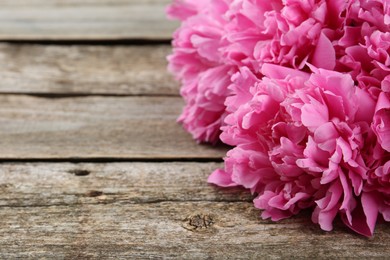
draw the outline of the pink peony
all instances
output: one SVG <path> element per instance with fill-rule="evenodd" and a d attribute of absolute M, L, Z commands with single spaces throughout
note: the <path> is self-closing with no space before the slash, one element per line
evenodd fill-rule
<path fill-rule="evenodd" d="M 314 208 L 312 220 L 326 230 L 331 230 L 334 218 L 339 215 L 345 224 L 357 232 L 367 236 L 372 235 L 379 210 L 372 196 L 365 193 L 364 188 L 369 178 L 369 170 L 380 172 L 387 170 L 384 158 L 388 157 L 387 151 L 378 147 L 380 155 L 376 158 L 372 155 L 371 143 L 377 140 L 372 128 L 376 102 L 369 93 L 356 87 L 351 77 L 346 74 L 313 68 L 311 75 L 273 65 L 264 65 L 262 71 L 265 77 L 246 86 L 252 97 L 248 101 L 244 102 L 233 112 L 227 116 L 221 137 L 225 143 L 237 146 L 230 151 L 225 159 L 225 169 L 214 172 L 209 178 L 209 182 L 223 186 L 241 185 L 258 194 L 254 201 L 256 207 L 264 210 L 261 216 L 277 220 L 293 215 L 305 208 Z M 239 100 L 242 93 L 237 93 L 234 100 Z M 228 103 L 234 98 L 229 98 L 227 103 L 228 107 L 237 105 Z"/>
<path fill-rule="evenodd" d="M 306 61 L 320 68 L 333 69 L 336 63 L 335 51 L 332 42 L 338 36 L 343 20 L 338 14 L 347 6 L 341 1 L 327 3 L 323 0 L 288 1 L 274 0 L 267 1 L 247 0 L 235 1 L 229 0 L 219 1 L 213 0 L 205 1 L 176 0 L 168 7 L 167 12 L 170 17 L 182 20 L 182 26 L 174 33 L 173 48 L 173 54 L 168 57 L 169 63 L 169 69 L 182 84 L 181 93 L 187 103 L 179 120 L 195 139 L 201 142 L 217 142 L 223 120 L 226 115 L 224 106 L 216 111 L 213 103 L 223 104 L 225 99 L 230 95 L 228 88 L 230 84 L 229 80 L 225 81 L 225 85 L 221 86 L 219 82 L 208 81 L 207 92 L 203 92 L 199 85 L 206 71 L 223 66 L 227 66 L 223 70 L 229 71 L 229 76 L 245 65 L 253 72 L 260 73 L 264 63 L 271 63 L 295 68 L 304 69 Z M 214 93 L 210 96 L 206 97 L 204 93 Z"/>
<path fill-rule="evenodd" d="M 185 129 L 192 134 L 196 140 L 208 142 L 214 142 L 217 140 L 220 133 L 220 129 L 225 113 L 225 107 L 224 102 L 226 97 L 229 93 L 227 87 L 230 83 L 231 74 L 234 72 L 234 68 L 224 65 L 220 65 L 201 72 L 199 74 L 196 80 L 187 83 L 186 87 L 181 89 L 181 94 L 186 100 L 186 105 L 181 115 L 178 120 L 183 124 Z"/>
<path fill-rule="evenodd" d="M 167 10 L 169 16 L 182 21 L 180 28 L 175 32 L 173 42 L 173 54 L 168 57 L 169 69 L 182 84 L 181 93 L 185 101 L 185 106 L 178 120 L 197 141 L 214 143 L 219 140 L 234 147 L 227 153 L 224 169 L 217 169 L 209 178 L 209 182 L 225 187 L 241 185 L 258 196 L 253 200 L 256 207 L 263 210 L 262 217 L 277 220 L 297 214 L 301 209 L 313 209 L 312 220 L 324 230 L 332 230 L 334 217 L 339 216 L 346 225 L 355 231 L 366 236 L 373 234 L 378 215 L 382 215 L 386 221 L 390 221 L 390 7 L 389 0 L 271 0 L 267 1 L 251 0 L 174 0 Z"/>
<path fill-rule="evenodd" d="M 341 30 L 344 18 L 339 15 L 346 7 L 346 3 L 342 1 L 304 0 L 291 0 L 287 1 L 273 0 L 268 1 L 246 0 L 233 2 L 226 16 L 229 20 L 227 27 L 227 38 L 231 44 L 225 47 L 226 56 L 241 66 L 245 65 L 255 72 L 260 71 L 263 63 L 271 63 L 300 69 L 304 68 L 306 61 L 320 68 L 333 69 L 336 61 L 335 51 L 331 42 L 341 36 Z"/>
<path fill-rule="evenodd" d="M 223 16 L 228 9 L 228 4 L 223 1 L 211 1 L 207 0 L 199 1 L 182 1 L 176 0 L 167 10 L 168 14 L 173 18 L 182 19 L 182 26 L 175 32 L 173 43 L 173 54 L 168 57 L 169 65 L 169 69 L 182 84 L 181 93 L 186 103 L 186 105 L 179 120 L 184 126 L 184 128 L 192 134 L 193 138 L 201 142 L 217 142 L 220 128 L 225 112 L 224 100 L 229 93 L 227 89 L 230 82 L 230 74 L 234 72 L 234 68 L 225 61 L 220 50 L 228 42 L 223 38 L 226 33 L 224 27 L 226 22 Z"/>
<path fill-rule="evenodd" d="M 319 183 L 319 176 L 306 174 L 303 170 L 296 165 L 297 158 L 303 158 L 304 147 L 308 134 L 306 128 L 292 123 L 287 112 L 281 105 L 291 93 L 304 86 L 304 81 L 310 78 L 308 74 L 273 65 L 264 65 L 262 73 L 276 78 L 265 77 L 261 80 L 255 80 L 255 76 L 247 69 L 243 68 L 240 73 L 235 76 L 237 83 L 249 83 L 244 88 L 248 92 L 238 92 L 227 100 L 228 109 L 236 108 L 235 112 L 228 115 L 225 120 L 227 125 L 223 128 L 221 138 L 225 143 L 237 146 L 230 151 L 225 159 L 225 169 L 215 171 L 209 178 L 209 182 L 223 186 L 241 185 L 260 195 L 254 200 L 255 206 L 264 210 L 262 214 L 264 218 L 270 217 L 275 221 L 296 214 L 303 208 L 314 206 L 314 197 L 317 192 L 316 188 L 311 188 L 312 183 Z M 237 108 L 237 99 L 244 101 Z M 251 81 L 245 80 L 252 77 Z M 251 97 L 247 98 L 249 92 Z"/>
<path fill-rule="evenodd" d="M 345 25 L 343 29 L 343 36 L 339 39 L 335 45 L 338 50 L 338 61 L 339 65 L 338 70 L 347 72 L 351 74 L 354 80 L 358 80 L 360 88 L 366 88 L 377 98 L 380 91 L 381 85 L 387 85 L 388 79 L 387 77 L 390 72 L 390 59 L 389 55 L 390 51 L 390 25 L 389 20 L 390 10 L 388 0 L 374 0 L 370 1 L 362 0 L 356 0 L 354 1 L 349 1 L 345 16 Z"/>

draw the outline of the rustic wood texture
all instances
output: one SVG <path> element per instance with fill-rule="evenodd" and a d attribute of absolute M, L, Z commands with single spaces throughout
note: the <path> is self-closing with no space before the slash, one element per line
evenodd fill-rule
<path fill-rule="evenodd" d="M 162 201 L 194 201 L 235 202 L 239 201 L 250 202 L 252 197 L 248 192 L 238 188 L 225 190 L 208 187 L 206 181 L 209 174 L 214 170 L 224 165 L 220 163 L 172 162 L 151 163 L 146 162 L 120 163 L 10 163 L 0 165 L 0 190 L 2 194 L 0 198 L 0 207 L 35 207 L 53 205 L 59 206 L 97 203 L 96 198 L 105 203 L 123 202 L 130 203 L 156 203 Z"/>
<path fill-rule="evenodd" d="M 132 39 L 165 40 L 171 38 L 171 34 L 177 26 L 177 23 L 166 19 L 164 11 L 166 5 L 172 1 L 168 0 L 88 0 L 84 1 L 74 0 L 0 0 L 0 40 L 107 40 Z"/>
<path fill-rule="evenodd" d="M 133 95 L 179 95 L 179 86 L 167 72 L 166 56 L 172 51 L 169 45 L 134 46 L 69 46 L 18 44 L 0 44 L 0 93 L 27 93 L 79 95 L 88 94 Z"/>
<path fill-rule="evenodd" d="M 220 161 L 228 147 L 199 145 L 175 122 L 183 106 L 178 85 L 166 71 L 166 56 L 170 51 L 170 47 L 161 43 L 167 42 L 178 23 L 165 20 L 164 7 L 172 0 L 0 0 L 0 40 L 14 43 L 0 43 L 0 259 L 30 258 L 37 259 L 259 259 L 301 258 L 311 259 L 326 258 L 390 258 L 390 225 L 378 224 L 374 238 L 368 239 L 355 234 L 336 221 L 334 232 L 325 232 L 311 222 L 307 212 L 293 218 L 275 223 L 260 219 L 258 210 L 252 204 L 252 195 L 239 188 L 220 189 L 206 183 L 207 176 L 215 169 L 224 166 Z"/>
<path fill-rule="evenodd" d="M 220 190 L 206 184 L 205 179 L 210 171 L 221 165 L 213 163 L 136 163 L 80 164 L 60 163 L 58 164 L 1 164 L 0 169 L 0 190 L 2 194 L 0 201 L 0 258 L 6 259 L 19 257 L 40 258 L 64 258 L 68 259 L 85 258 L 156 258 L 201 259 L 209 258 L 224 259 L 258 259 L 301 258 L 313 259 L 324 258 L 387 258 L 389 254 L 390 229 L 389 225 L 378 225 L 374 239 L 362 238 L 346 230 L 337 223 L 334 232 L 324 232 L 310 222 L 308 216 L 303 214 L 294 218 L 278 222 L 264 221 L 259 218 L 259 211 L 254 208 L 247 193 L 234 190 Z"/>
<path fill-rule="evenodd" d="M 183 104 L 181 98 L 177 97 L 102 97 L 98 96 L 63 98 L 56 99 L 16 95 L 0 95 L 0 159 L 89 159 L 93 158 L 138 159 L 221 159 L 227 148 L 208 145 L 197 145 L 192 139 L 175 121 Z"/>

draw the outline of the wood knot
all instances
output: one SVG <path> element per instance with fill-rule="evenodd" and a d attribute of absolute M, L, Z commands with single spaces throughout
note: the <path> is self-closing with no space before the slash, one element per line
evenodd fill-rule
<path fill-rule="evenodd" d="M 5 184 L 0 184 L 0 190 L 5 190 L 11 188 L 12 186 L 13 185 L 9 184 L 3 183 Z"/>
<path fill-rule="evenodd" d="M 203 230 L 210 228 L 215 222 L 214 217 L 208 214 L 195 214 L 197 215 L 192 215 L 187 217 L 184 221 L 183 227 L 188 230 L 192 231 L 196 231 Z"/>
<path fill-rule="evenodd" d="M 92 191 L 88 191 L 86 194 L 87 197 L 98 197 L 103 195 L 104 193 L 102 191 L 90 190 Z"/>
<path fill-rule="evenodd" d="M 90 173 L 90 171 L 86 170 L 74 169 L 76 170 L 70 170 L 69 173 L 74 174 L 76 176 L 88 176 Z"/>

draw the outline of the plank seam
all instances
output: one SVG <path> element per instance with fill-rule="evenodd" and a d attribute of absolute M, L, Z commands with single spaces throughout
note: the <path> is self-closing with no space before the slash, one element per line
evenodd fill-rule
<path fill-rule="evenodd" d="M 75 40 L 69 39 L 71 40 L 49 40 L 51 39 L 43 40 L 31 40 L 27 39 L 11 40 L 12 39 L 6 40 L 0 40 L 0 43 L 7 43 L 17 45 L 40 45 L 49 46 L 53 45 L 60 46 L 86 45 L 95 46 L 135 46 L 166 45 L 170 45 L 172 40 L 171 38 L 167 39 L 143 39 L 131 38 L 127 39 L 123 38 L 121 39 L 101 39 L 97 40 L 91 39 L 92 40 L 85 39 Z"/>
<path fill-rule="evenodd" d="M 205 163 L 214 162 L 218 163 L 223 162 L 223 158 L 112 158 L 109 157 L 105 158 L 0 158 L 0 164 L 11 163 L 63 163 L 67 162 L 72 163 L 105 163 L 126 162 L 130 163 L 137 162 L 153 163 L 160 162 L 162 163 L 167 162 L 186 162 Z"/>
<path fill-rule="evenodd" d="M 148 94 L 132 94 L 110 93 L 82 93 L 84 92 L 76 93 L 51 93 L 23 92 L 0 92 L 0 95 L 6 96 L 9 95 L 23 96 L 27 96 L 48 99 L 64 99 L 68 98 L 89 97 L 144 97 L 152 97 L 173 98 L 177 98 L 181 96 L 178 94 L 152 94 L 154 93 Z"/>
<path fill-rule="evenodd" d="M 147 94 L 134 94 L 128 93 L 130 94 L 122 93 L 99 93 L 77 92 L 72 93 L 58 92 L 55 93 L 51 92 L 41 92 L 43 93 L 37 92 L 16 92 L 0 91 L 0 96 L 23 96 L 40 98 L 47 99 L 65 99 L 91 97 L 120 97 L 118 98 L 125 97 L 150 97 L 173 98 L 177 98 L 181 97 L 180 94 L 153 94 L 155 93 Z"/>
<path fill-rule="evenodd" d="M 146 205 L 150 204 L 175 203 L 185 203 L 194 202 L 217 203 L 225 203 L 229 204 L 242 203 L 252 203 L 252 200 L 163 200 L 141 201 L 131 201 L 121 200 L 117 200 L 112 202 L 80 203 L 74 203 L 72 204 L 68 203 L 48 204 L 21 205 L 0 205 L 0 209 L 3 208 L 38 208 L 61 207 L 69 207 L 85 205 L 107 205 L 107 206 L 116 204 L 121 205 Z"/>

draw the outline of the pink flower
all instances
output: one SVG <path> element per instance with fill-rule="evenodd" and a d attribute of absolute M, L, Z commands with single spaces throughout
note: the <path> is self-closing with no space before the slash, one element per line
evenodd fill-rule
<path fill-rule="evenodd" d="M 263 63 L 270 63 L 302 69 L 307 61 L 319 67 L 333 69 L 335 65 L 335 53 L 331 41 L 338 35 L 337 31 L 342 25 L 342 18 L 338 15 L 347 6 L 341 1 L 333 1 L 329 4 L 322 0 L 291 0 L 287 1 L 273 0 L 267 1 L 243 0 L 233 2 L 227 15 L 229 21 L 227 25 L 227 38 L 231 43 L 225 47 L 226 56 L 238 64 L 247 66 L 254 71 L 260 71 Z M 326 57 L 322 56 L 326 53 Z"/>
<path fill-rule="evenodd" d="M 339 65 L 338 70 L 349 72 L 355 80 L 359 80 L 359 87 L 368 89 L 377 99 L 381 85 L 385 85 L 386 78 L 390 72 L 390 59 L 389 55 L 390 47 L 390 25 L 389 20 L 390 10 L 388 0 L 376 0 L 370 1 L 358 0 L 356 1 L 350 1 L 346 10 L 344 32 L 344 34 L 338 41 L 335 48 L 339 50 L 337 54 Z"/>
<path fill-rule="evenodd" d="M 185 129 L 193 135 L 194 139 L 201 141 L 214 142 L 217 140 L 220 133 L 220 129 L 225 113 L 225 108 L 224 101 L 229 92 L 227 88 L 230 83 L 230 75 L 234 72 L 234 68 L 224 65 L 211 68 L 203 72 L 199 73 L 197 80 L 187 84 L 184 88 L 181 89 L 181 95 L 183 96 L 187 103 L 178 121 L 182 123 Z"/>
<path fill-rule="evenodd" d="M 224 169 L 216 170 L 209 178 L 209 182 L 225 187 L 242 186 L 258 196 L 253 200 L 256 207 L 263 210 L 262 217 L 277 220 L 297 214 L 300 210 L 308 208 L 313 209 L 312 220 L 324 230 L 331 230 L 336 216 L 340 217 L 347 227 L 368 237 L 373 234 L 378 215 L 382 215 L 386 221 L 390 221 L 390 30 L 390 4 L 388 0 L 271 0 L 267 1 L 251 0 L 174 0 L 167 10 L 169 16 L 183 21 L 180 27 L 174 34 L 172 55 L 168 57 L 169 69 L 182 84 L 181 93 L 185 101 L 185 106 L 178 120 L 197 142 L 215 142 L 219 140 L 234 147 L 227 153 Z"/>
<path fill-rule="evenodd" d="M 267 1 L 247 0 L 202 1 L 176 0 L 167 10 L 169 16 L 182 20 L 182 26 L 174 33 L 173 48 L 173 54 L 168 57 L 169 63 L 169 69 L 182 84 L 182 93 L 186 102 L 186 106 L 182 115 L 179 120 L 195 139 L 201 142 L 217 142 L 219 133 L 219 128 L 226 114 L 223 107 L 218 112 L 207 106 L 216 100 L 214 98 L 207 103 L 198 104 L 197 100 L 202 98 L 203 93 L 198 90 L 198 84 L 205 71 L 218 67 L 227 66 L 226 70 L 234 73 L 244 66 L 259 75 L 264 63 L 271 63 L 296 68 L 303 69 L 308 62 L 320 68 L 333 69 L 336 63 L 335 51 L 332 42 L 339 34 L 339 30 L 343 20 L 338 14 L 347 7 L 342 1 L 335 1 L 328 5 L 325 0 L 307 0 L 303 1 L 293 0 L 286 1 L 274 0 Z M 222 100 L 231 94 L 228 90 L 229 82 L 223 88 L 219 85 L 218 99 Z M 210 82 L 209 91 L 217 94 L 217 90 L 211 90 L 214 82 Z M 209 114 L 212 118 L 206 118 Z"/>
<path fill-rule="evenodd" d="M 384 163 L 375 169 L 375 171 L 371 171 L 368 177 L 367 184 L 364 189 L 366 195 L 370 200 L 362 206 L 371 210 L 372 214 L 377 213 L 381 213 L 385 221 L 390 221 L 390 163 L 388 155 L 387 158 L 384 158 Z"/>
<path fill-rule="evenodd" d="M 274 221 L 298 213 L 300 209 L 309 207 L 314 205 L 313 195 L 318 191 L 311 187 L 311 182 L 318 182 L 318 176 L 308 175 L 295 164 L 297 158 L 303 158 L 304 143 L 307 138 L 307 130 L 303 127 L 292 124 L 286 119 L 290 117 L 280 104 L 292 92 L 297 88 L 303 87 L 303 83 L 309 76 L 305 73 L 295 72 L 294 70 L 272 65 L 265 65 L 263 74 L 279 77 L 274 79 L 266 78 L 259 80 L 247 69 L 243 68 L 239 74 L 235 75 L 232 90 L 240 89 L 239 84 L 247 83 L 248 85 L 242 85 L 242 89 L 249 89 L 249 91 L 235 92 L 235 96 L 230 97 L 227 101 L 228 110 L 237 109 L 226 117 L 225 122 L 227 126 L 223 127 L 222 140 L 226 143 L 237 146 L 227 153 L 224 170 L 218 170 L 209 177 L 209 182 L 224 186 L 241 185 L 260 195 L 255 200 L 255 206 L 264 209 L 262 216 L 266 218 L 271 217 Z M 249 93 L 252 98 L 247 98 Z M 242 104 L 237 107 L 237 102 Z"/>
<path fill-rule="evenodd" d="M 223 131 L 220 137 L 223 142 L 230 145 L 237 145 L 244 142 L 249 142 L 268 135 L 268 122 L 280 108 L 280 104 L 284 99 L 288 91 L 292 91 L 293 87 L 302 85 L 305 80 L 309 78 L 309 74 L 291 69 L 269 64 L 263 65 L 262 74 L 271 75 L 273 79 L 267 77 L 259 80 L 248 68 L 244 67 L 232 77 L 233 82 L 229 89 L 235 94 L 227 98 L 226 103 L 229 114 L 224 121 L 228 126 L 222 128 Z M 260 136 L 252 128 L 258 129 L 259 125 L 253 124 L 253 122 L 257 123 L 262 122 L 262 126 L 261 131 L 266 131 L 264 135 Z M 278 85 L 284 85 L 283 89 Z"/>
<path fill-rule="evenodd" d="M 314 68 L 311 76 L 291 70 L 288 74 L 288 69 L 272 65 L 264 65 L 262 73 L 267 76 L 257 81 L 252 80 L 253 85 L 249 87 L 252 98 L 248 101 L 244 102 L 232 113 L 227 116 L 221 137 L 223 141 L 236 147 L 228 153 L 225 163 L 225 169 L 214 172 L 209 178 L 209 182 L 219 184 L 219 180 L 224 180 L 225 185 L 242 185 L 258 195 L 254 202 L 256 207 L 264 210 L 262 216 L 276 220 L 296 214 L 303 208 L 314 207 L 312 220 L 326 230 L 331 230 L 334 218 L 339 214 L 345 224 L 357 232 L 367 236 L 372 235 L 379 210 L 370 194 L 365 194 L 363 187 L 367 181 L 369 166 L 380 169 L 382 160 L 389 154 L 380 147 L 378 158 L 372 158 L 370 142 L 377 140 L 370 126 L 375 112 L 375 101 L 368 92 L 357 88 L 350 75 Z M 234 106 L 228 102 L 240 99 L 241 93 L 237 93 L 236 98 L 228 98 L 227 107 Z"/>
<path fill-rule="evenodd" d="M 223 12 L 227 10 L 227 6 L 222 3 L 218 5 L 211 4 L 211 1 L 201 1 L 203 7 L 207 4 L 207 11 L 201 12 L 204 8 L 198 10 L 196 5 L 191 1 L 184 1 L 182 2 L 176 1 L 168 9 L 173 17 L 181 17 L 183 8 L 192 10 L 193 16 L 186 17 L 181 26 L 174 34 L 174 38 L 172 44 L 174 53 L 168 57 L 169 63 L 169 69 L 175 76 L 179 80 L 186 82 L 190 82 L 197 79 L 198 73 L 223 64 L 222 54 L 217 50 L 227 42 L 222 39 L 225 32 L 224 27 L 225 22 L 222 16 Z M 179 11 L 176 6 L 179 5 Z"/>
<path fill-rule="evenodd" d="M 228 43 L 224 38 L 225 32 L 224 27 L 226 22 L 222 15 L 227 11 L 228 5 L 222 1 L 192 1 L 186 0 L 180 1 L 176 0 L 172 5 L 168 7 L 168 14 L 173 17 L 183 20 L 181 27 L 174 33 L 173 48 L 173 54 L 168 57 L 169 64 L 168 68 L 182 84 L 181 94 L 183 95 L 186 105 L 178 121 L 183 124 L 184 128 L 192 134 L 195 139 L 201 142 L 217 142 L 220 131 L 219 129 L 225 113 L 224 100 L 229 93 L 227 88 L 230 83 L 229 76 L 234 70 L 231 65 L 223 59 L 221 51 L 219 49 Z"/>

